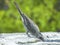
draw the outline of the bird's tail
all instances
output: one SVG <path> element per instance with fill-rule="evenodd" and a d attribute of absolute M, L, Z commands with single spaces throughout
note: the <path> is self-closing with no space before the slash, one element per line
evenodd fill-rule
<path fill-rule="evenodd" d="M 18 11 L 23 18 L 24 16 L 24 14 L 23 13 L 16 2 L 14 2 L 15 5 Z"/>

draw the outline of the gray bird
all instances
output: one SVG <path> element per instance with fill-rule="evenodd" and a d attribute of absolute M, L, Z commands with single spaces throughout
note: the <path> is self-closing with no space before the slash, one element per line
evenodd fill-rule
<path fill-rule="evenodd" d="M 32 37 L 30 36 L 33 35 L 35 37 L 43 41 L 44 41 L 44 37 L 43 36 L 39 30 L 38 26 L 29 18 L 21 11 L 17 3 L 15 1 L 14 3 L 17 9 L 21 16 L 24 26 L 26 29 L 26 35 L 27 33 L 28 37 Z M 30 35 L 30 34 L 31 34 L 31 35 Z"/>

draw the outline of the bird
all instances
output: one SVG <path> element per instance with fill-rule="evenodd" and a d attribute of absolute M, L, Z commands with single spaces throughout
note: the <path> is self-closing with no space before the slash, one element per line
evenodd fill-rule
<path fill-rule="evenodd" d="M 20 7 L 18 5 L 16 2 L 14 2 L 15 7 L 16 6 L 16 8 L 18 10 L 19 14 L 20 14 L 23 24 L 26 30 L 26 33 L 28 37 L 31 37 L 31 35 L 43 41 L 45 40 L 43 36 L 41 33 L 37 25 L 27 16 L 21 11 Z M 32 34 L 30 35 L 30 34 Z"/>

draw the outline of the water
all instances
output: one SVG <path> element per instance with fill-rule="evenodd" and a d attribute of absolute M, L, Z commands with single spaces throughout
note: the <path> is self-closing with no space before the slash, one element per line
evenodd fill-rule
<path fill-rule="evenodd" d="M 60 33 L 54 32 L 44 32 L 41 34 L 43 34 L 46 40 L 47 41 L 43 42 L 40 40 L 36 38 L 30 38 L 24 33 L 4 33 L 0 34 L 0 45 L 60 45 Z M 48 35 L 48 39 L 47 37 Z"/>

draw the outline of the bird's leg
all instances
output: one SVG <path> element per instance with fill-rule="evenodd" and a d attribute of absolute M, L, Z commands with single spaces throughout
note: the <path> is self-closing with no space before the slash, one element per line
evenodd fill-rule
<path fill-rule="evenodd" d="M 29 36 L 27 37 L 32 37 L 29 35 L 29 31 L 26 31 L 26 34 Z"/>
<path fill-rule="evenodd" d="M 39 38 L 43 41 L 44 41 L 44 39 L 43 35 L 39 32 L 40 36 Z"/>
<path fill-rule="evenodd" d="M 49 38 L 49 36 L 46 37 Z"/>
<path fill-rule="evenodd" d="M 43 36 L 40 32 L 38 33 L 42 36 Z"/>

